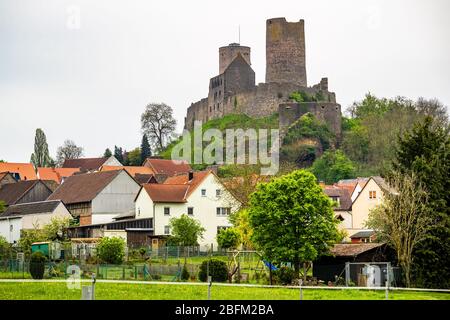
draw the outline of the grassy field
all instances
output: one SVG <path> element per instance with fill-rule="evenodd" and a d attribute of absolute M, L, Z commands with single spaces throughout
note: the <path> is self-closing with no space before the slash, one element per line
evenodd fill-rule
<path fill-rule="evenodd" d="M 207 286 L 185 286 L 181 285 L 153 284 L 145 285 L 137 284 L 96 283 L 96 299 L 103 300 L 205 300 L 207 296 Z M 81 296 L 81 290 L 69 290 L 65 283 L 0 283 L 0 300 L 79 300 Z M 211 295 L 213 300 L 299 300 L 299 291 L 295 289 L 279 288 L 256 288 L 213 286 Z M 325 290 L 305 289 L 303 295 L 304 300 L 382 300 L 386 297 L 384 291 L 352 290 Z M 409 292 L 391 291 L 388 299 L 397 300 L 450 300 L 450 294 L 430 292 Z"/>

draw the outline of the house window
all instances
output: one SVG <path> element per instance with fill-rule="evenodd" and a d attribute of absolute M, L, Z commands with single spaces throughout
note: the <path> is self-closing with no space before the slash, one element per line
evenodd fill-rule
<path fill-rule="evenodd" d="M 164 215 L 170 215 L 170 207 L 164 207 Z"/>
<path fill-rule="evenodd" d="M 216 189 L 216 197 L 220 197 L 221 195 L 221 190 L 220 189 Z"/>
<path fill-rule="evenodd" d="M 369 191 L 369 199 L 376 199 L 376 191 Z"/>
<path fill-rule="evenodd" d="M 202 189 L 201 191 L 201 195 L 204 196 L 206 196 L 206 189 Z"/>
<path fill-rule="evenodd" d="M 217 215 L 220 216 L 225 216 L 230 214 L 231 212 L 231 208 L 223 207 L 217 207 L 216 210 Z"/>
<path fill-rule="evenodd" d="M 188 215 L 193 215 L 194 213 L 194 208 L 192 207 L 188 207 Z"/>
<path fill-rule="evenodd" d="M 169 235 L 170 233 L 170 226 L 166 225 L 164 228 L 164 233 L 165 235 Z"/>
<path fill-rule="evenodd" d="M 13 225 L 11 223 L 10 228 L 10 232 L 14 231 L 13 230 Z"/>
<path fill-rule="evenodd" d="M 138 208 L 138 216 L 140 216 L 140 208 Z"/>

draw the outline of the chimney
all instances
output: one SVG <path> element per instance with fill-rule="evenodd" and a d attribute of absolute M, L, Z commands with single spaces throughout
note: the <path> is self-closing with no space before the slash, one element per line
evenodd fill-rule
<path fill-rule="evenodd" d="M 188 174 L 188 181 L 191 181 L 193 179 L 194 175 L 193 171 L 189 171 Z"/>

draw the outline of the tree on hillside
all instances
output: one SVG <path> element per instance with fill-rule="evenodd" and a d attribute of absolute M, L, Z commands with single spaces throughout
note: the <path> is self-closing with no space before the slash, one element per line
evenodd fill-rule
<path fill-rule="evenodd" d="M 304 170 L 298 170 L 275 179 L 268 183 L 262 183 L 257 186 L 257 190 L 250 197 L 249 217 L 253 232 L 252 239 L 258 249 L 262 251 L 265 259 L 273 263 L 281 263 L 290 262 L 294 267 L 296 275 L 299 275 L 301 265 L 303 262 L 303 275 L 306 281 L 306 271 L 307 263 L 315 260 L 322 255 L 327 253 L 333 244 L 338 240 L 339 236 L 331 202 L 317 183 L 314 175 Z"/>
<path fill-rule="evenodd" d="M 70 159 L 77 159 L 83 156 L 83 148 L 76 145 L 74 141 L 70 140 L 65 140 L 63 146 L 58 147 L 57 152 L 56 162 L 58 166 L 62 166 L 65 160 Z"/>
<path fill-rule="evenodd" d="M 414 174 L 419 182 L 426 187 L 428 198 L 428 205 L 424 209 L 427 215 L 434 221 L 432 229 L 429 231 L 427 239 L 420 243 L 414 253 L 414 263 L 413 274 L 417 285 L 438 288 L 450 288 L 450 240 L 450 194 L 450 149 L 450 137 L 448 127 L 436 121 L 431 117 L 426 117 L 423 121 L 418 121 L 412 129 L 399 138 L 396 156 L 393 162 L 394 169 L 406 175 Z"/>
<path fill-rule="evenodd" d="M 389 181 L 389 185 L 393 190 L 385 193 L 383 203 L 370 212 L 367 224 L 368 227 L 377 231 L 381 238 L 394 248 L 397 254 L 397 259 L 404 272 L 407 287 L 411 287 L 411 271 L 413 259 L 413 253 L 420 243 L 426 239 L 430 230 L 434 222 L 432 218 L 426 214 L 428 195 L 423 186 L 414 173 L 410 175 L 397 172 L 392 172 Z"/>
<path fill-rule="evenodd" d="M 170 140 L 176 128 L 176 121 L 173 116 L 173 112 L 172 108 L 164 103 L 150 103 L 146 108 L 144 112 L 141 116 L 141 127 L 143 132 L 148 138 L 152 144 L 154 148 L 160 151 L 164 149 L 164 148 Z"/>
<path fill-rule="evenodd" d="M 112 156 L 112 151 L 108 148 L 107 148 L 104 153 L 103 156 L 104 158 L 108 158 Z"/>
<path fill-rule="evenodd" d="M 328 150 L 318 159 L 314 163 L 310 170 L 317 178 L 318 180 L 323 181 L 327 184 L 331 184 L 336 182 L 342 179 L 352 178 L 354 177 L 355 167 L 351 160 L 348 159 L 344 153 L 340 150 L 332 151 Z"/>
<path fill-rule="evenodd" d="M 51 158 L 50 158 L 46 136 L 42 129 L 38 128 L 36 131 L 35 135 L 34 152 L 31 156 L 31 162 L 35 168 L 40 167 L 47 167 L 51 166 L 53 162 Z"/>
<path fill-rule="evenodd" d="M 447 109 L 440 101 L 435 98 L 433 99 L 426 99 L 421 97 L 415 102 L 415 107 L 417 111 L 420 115 L 432 117 L 439 125 L 444 126 L 448 126 L 449 119 Z"/>
<path fill-rule="evenodd" d="M 170 235 L 169 242 L 172 244 L 185 247 L 184 251 L 185 261 L 186 259 L 186 247 L 198 245 L 198 240 L 202 237 L 205 230 L 202 226 L 199 221 L 194 219 L 190 217 L 185 214 L 178 218 L 171 218 L 169 224 L 171 236 Z"/>
<path fill-rule="evenodd" d="M 147 158 L 152 156 L 151 148 L 148 140 L 147 136 L 144 134 L 142 138 L 141 147 L 141 165 L 144 163 Z"/>

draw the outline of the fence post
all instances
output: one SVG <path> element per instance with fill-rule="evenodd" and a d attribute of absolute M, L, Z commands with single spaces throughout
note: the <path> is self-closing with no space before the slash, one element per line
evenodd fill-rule
<path fill-rule="evenodd" d="M 208 288 L 208 300 L 211 300 L 211 291 L 212 281 L 212 277 L 210 276 L 208 276 L 208 283 L 209 281 Z"/>
<path fill-rule="evenodd" d="M 345 267 L 345 284 L 347 288 L 349 286 L 350 272 L 350 267 L 349 262 L 346 262 Z"/>
<path fill-rule="evenodd" d="M 386 275 L 385 292 L 385 300 L 389 300 L 389 289 L 390 281 L 389 277 L 390 269 L 390 264 L 388 261 Z"/>
<path fill-rule="evenodd" d="M 299 279 L 299 283 L 300 295 L 300 300 L 303 300 L 303 293 L 302 288 L 303 280 L 301 279 Z"/>

